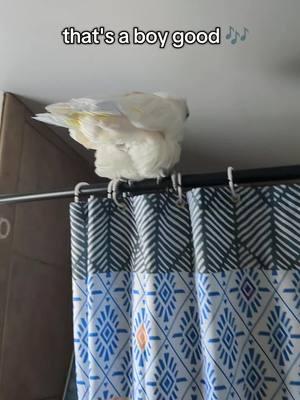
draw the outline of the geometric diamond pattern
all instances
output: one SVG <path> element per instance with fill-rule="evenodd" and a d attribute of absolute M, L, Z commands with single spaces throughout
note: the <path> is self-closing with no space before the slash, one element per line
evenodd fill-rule
<path fill-rule="evenodd" d="M 241 199 L 239 203 L 232 202 L 230 190 L 226 187 L 195 189 L 187 193 L 185 207 L 178 207 L 174 194 L 149 194 L 125 199 L 126 209 L 120 209 L 109 199 L 90 198 L 87 202 L 72 203 L 70 207 L 72 256 L 74 340 L 78 400 L 106 399 L 191 400 L 205 399 L 216 400 L 300 399 L 300 219 L 300 185 L 281 185 L 270 187 L 238 188 Z"/>
<path fill-rule="evenodd" d="M 241 288 L 241 290 L 246 299 L 249 301 L 254 294 L 255 292 L 255 287 L 249 279 L 247 276 L 246 278 L 243 282 Z"/>
<path fill-rule="evenodd" d="M 255 367 L 252 366 L 249 371 L 246 377 L 247 382 L 250 386 L 252 390 L 252 392 L 255 392 L 255 390 L 258 385 L 260 381 L 261 380 L 260 375 L 256 370 Z"/>

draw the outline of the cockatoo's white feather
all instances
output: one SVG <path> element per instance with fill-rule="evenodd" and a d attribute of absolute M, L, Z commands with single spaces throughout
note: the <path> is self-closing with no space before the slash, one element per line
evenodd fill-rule
<path fill-rule="evenodd" d="M 100 176 L 115 179 L 142 180 L 148 178 L 155 178 L 163 176 L 172 170 L 174 166 L 179 160 L 180 156 L 184 122 L 188 115 L 187 105 L 184 99 L 171 97 L 163 93 L 150 94 L 135 92 L 108 100 L 97 100 L 84 98 L 80 99 L 73 99 L 69 102 L 52 104 L 46 107 L 47 113 L 39 114 L 34 118 L 40 121 L 68 128 L 72 138 L 87 148 L 96 150 L 95 172 Z"/>

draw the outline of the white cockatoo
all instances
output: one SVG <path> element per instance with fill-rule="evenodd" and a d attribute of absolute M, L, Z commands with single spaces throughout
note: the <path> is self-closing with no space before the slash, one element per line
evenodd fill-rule
<path fill-rule="evenodd" d="M 149 94 L 140 92 L 135 92 L 116 97 L 111 100 L 96 100 L 87 98 L 73 99 L 69 102 L 52 104 L 46 107 L 47 113 L 37 114 L 35 118 L 40 121 L 68 128 L 72 138 L 88 149 L 96 149 L 95 166 L 96 175 L 114 180 L 138 181 L 151 178 L 159 178 L 165 176 L 171 172 L 180 157 L 184 123 L 189 114 L 186 101 L 181 98 L 172 97 L 164 93 Z"/>

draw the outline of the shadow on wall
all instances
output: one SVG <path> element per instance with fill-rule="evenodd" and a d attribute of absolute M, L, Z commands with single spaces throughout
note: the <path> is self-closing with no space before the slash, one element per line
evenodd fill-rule
<path fill-rule="evenodd" d="M 210 151 L 205 150 L 205 148 L 199 148 L 199 144 L 194 146 L 190 143 L 186 143 L 183 148 L 181 159 L 180 163 L 176 166 L 176 170 L 185 174 L 197 174 L 213 172 L 218 172 L 222 170 L 224 165 L 226 165 L 226 158 L 222 159 L 219 155 Z"/>
<path fill-rule="evenodd" d="M 71 372 L 69 380 L 66 383 L 66 390 L 64 398 L 61 400 L 78 400 L 77 392 L 76 379 L 75 365 L 74 358 L 72 361 Z"/>
<path fill-rule="evenodd" d="M 289 59 L 285 59 L 281 64 L 275 64 L 277 65 L 276 72 L 283 76 L 283 77 L 292 79 L 296 79 L 300 80 L 300 52 L 294 57 Z"/>

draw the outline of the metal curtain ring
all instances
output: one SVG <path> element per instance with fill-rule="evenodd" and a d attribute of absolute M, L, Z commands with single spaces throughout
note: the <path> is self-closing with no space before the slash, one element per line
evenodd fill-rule
<path fill-rule="evenodd" d="M 229 187 L 232 195 L 232 201 L 236 203 L 240 201 L 240 195 L 237 193 L 236 192 L 235 188 L 238 186 L 234 184 L 233 179 L 233 172 L 234 168 L 230 166 L 227 169 L 227 175 Z"/>
<path fill-rule="evenodd" d="M 86 182 L 81 182 L 77 183 L 74 189 L 74 199 L 75 203 L 78 203 L 80 200 L 80 190 L 83 186 L 87 186 L 90 185 Z"/>
<path fill-rule="evenodd" d="M 172 185 L 175 192 L 177 192 L 178 199 L 176 203 L 178 207 L 184 207 L 185 204 L 183 199 L 182 180 L 182 175 L 179 171 L 179 173 L 177 173 L 176 172 L 171 175 Z"/>
<path fill-rule="evenodd" d="M 119 202 L 118 197 L 118 189 L 121 182 L 120 180 L 113 180 L 112 183 L 112 198 L 114 202 L 117 206 L 118 207 L 122 209 L 126 207 L 126 204 L 123 202 Z"/>

